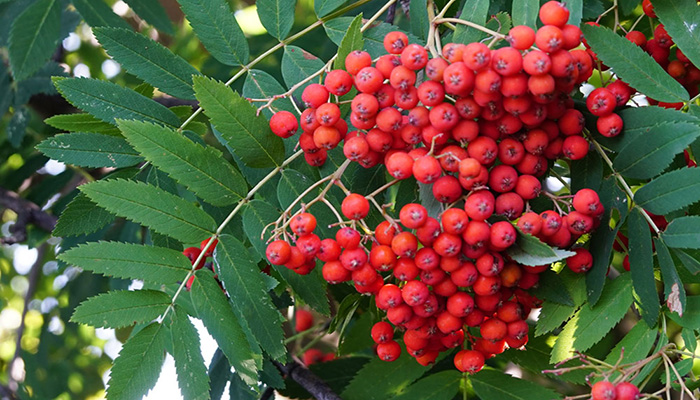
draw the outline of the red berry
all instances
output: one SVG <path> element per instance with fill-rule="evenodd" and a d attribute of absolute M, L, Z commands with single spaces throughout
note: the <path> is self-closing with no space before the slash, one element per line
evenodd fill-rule
<path fill-rule="evenodd" d="M 588 271 L 592 267 L 593 263 L 593 257 L 587 249 L 583 248 L 576 248 L 574 250 L 576 254 L 566 259 L 567 266 L 575 273 L 583 273 Z"/>
<path fill-rule="evenodd" d="M 462 350 L 455 355 L 454 362 L 456 368 L 462 372 L 467 372 L 471 374 L 474 374 L 478 372 L 483 368 L 485 361 L 484 356 L 481 352 L 473 350 Z"/>
<path fill-rule="evenodd" d="M 615 386 L 611 383 L 607 381 L 599 381 L 593 385 L 591 390 L 592 400 L 616 400 Z"/>
<path fill-rule="evenodd" d="M 312 314 L 308 310 L 298 308 L 295 313 L 295 328 L 296 332 L 300 332 L 305 331 L 311 328 L 313 324 L 314 319 Z"/>
<path fill-rule="evenodd" d="M 382 360 L 390 362 L 396 360 L 400 356 L 401 352 L 401 348 L 399 344 L 392 340 L 387 342 L 378 344 L 376 349 L 378 357 Z"/>
<path fill-rule="evenodd" d="M 291 137 L 298 129 L 299 125 L 295 116 L 291 112 L 287 111 L 279 111 L 272 116 L 269 124 L 271 129 L 274 134 L 280 137 L 285 138 Z"/>
<path fill-rule="evenodd" d="M 344 199 L 341 205 L 341 209 L 344 216 L 349 219 L 356 220 L 362 219 L 366 217 L 369 212 L 370 207 L 369 202 L 364 196 L 355 193 L 351 193 Z"/>
<path fill-rule="evenodd" d="M 638 400 L 640 397 L 640 392 L 638 388 L 633 384 L 629 382 L 621 382 L 616 385 L 615 390 L 616 395 L 615 400 Z"/>
<path fill-rule="evenodd" d="M 408 44 L 408 38 L 406 34 L 402 32 L 397 31 L 390 32 L 384 37 L 383 44 L 386 51 L 391 54 L 401 54 L 404 49 Z"/>
<path fill-rule="evenodd" d="M 373 325 L 371 332 L 371 336 L 375 343 L 379 344 L 388 342 L 393 339 L 393 335 L 394 331 L 392 326 L 388 322 L 380 321 Z"/>
<path fill-rule="evenodd" d="M 539 16 L 541 21 L 546 25 L 554 25 L 559 27 L 563 27 L 565 25 L 569 18 L 570 13 L 565 3 L 557 1 L 549 1 L 542 5 L 539 11 Z"/>

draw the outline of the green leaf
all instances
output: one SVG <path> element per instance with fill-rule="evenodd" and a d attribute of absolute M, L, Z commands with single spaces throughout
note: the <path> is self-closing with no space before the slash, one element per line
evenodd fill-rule
<path fill-rule="evenodd" d="M 568 23 L 572 25 L 579 26 L 581 22 L 583 15 L 583 10 L 584 0 L 570 0 L 565 3 L 570 12 Z M 634 1 L 636 5 L 636 0 L 634 0 Z"/>
<path fill-rule="evenodd" d="M 603 163 L 600 156 L 594 152 L 589 152 L 583 159 L 571 161 L 571 186 L 574 193 L 584 188 L 589 188 L 594 190 L 598 190 L 602 182 L 603 174 Z"/>
<path fill-rule="evenodd" d="M 290 88 L 315 73 L 319 70 L 324 67 L 324 62 L 314 55 L 299 47 L 289 45 L 284 47 L 284 52 L 281 63 L 281 71 L 285 84 Z M 295 92 L 295 96 L 300 100 L 302 91 L 313 82 L 307 82 L 299 87 Z"/>
<path fill-rule="evenodd" d="M 158 0 L 126 0 L 125 1 L 136 13 L 140 17 L 161 31 L 174 36 L 175 33 L 173 26 L 165 10 Z M 184 397 L 189 398 L 189 395 Z"/>
<path fill-rule="evenodd" d="M 120 168 L 135 165 L 144 160 L 123 138 L 93 133 L 76 132 L 67 134 L 60 134 L 46 139 L 37 145 L 36 149 L 52 159 L 81 167 L 107 167 Z"/>
<path fill-rule="evenodd" d="M 215 253 L 215 259 L 216 271 L 230 297 L 239 320 L 246 320 L 257 341 L 265 352 L 277 360 L 283 358 L 286 352 L 283 344 L 284 334 L 281 327 L 282 319 L 281 314 L 274 306 L 263 281 L 258 266 L 253 260 L 248 250 L 241 242 L 231 235 L 221 235 Z"/>
<path fill-rule="evenodd" d="M 277 267 L 275 268 L 289 285 L 298 297 L 317 311 L 325 315 L 330 315 L 330 310 L 325 286 L 325 282 L 316 271 L 304 276 L 299 275 L 285 267 Z M 264 227 L 278 218 L 281 212 L 275 207 L 261 200 L 254 200 L 249 203 L 244 212 L 243 217 L 243 227 L 247 237 L 250 238 L 252 244 L 261 258 L 266 259 L 265 253 L 266 245 L 265 240 L 261 238 Z"/>
<path fill-rule="evenodd" d="M 687 299 L 687 309 L 685 313 L 681 316 L 676 313 L 667 313 L 668 317 L 681 326 L 685 328 L 696 330 L 700 330 L 700 296 L 688 296 Z"/>
<path fill-rule="evenodd" d="M 261 365 L 261 355 L 254 353 L 249 344 L 245 334 L 230 305 L 218 284 L 214 279 L 212 271 L 205 269 L 201 269 L 196 273 L 191 290 L 191 295 L 193 306 L 209 332 L 214 338 L 239 376 L 249 385 L 257 384 L 257 372 Z"/>
<path fill-rule="evenodd" d="M 64 114 L 51 117 L 44 120 L 45 123 L 63 131 L 78 132 L 85 132 L 109 134 L 119 134 L 118 129 L 114 126 L 98 119 L 95 117 L 87 113 L 76 113 L 74 114 Z"/>
<path fill-rule="evenodd" d="M 545 399 L 550 400 L 561 399 L 560 395 L 538 384 L 513 377 L 500 371 L 485 369 L 469 378 L 475 391 L 481 400 L 541 400 Z"/>
<path fill-rule="evenodd" d="M 104 181 L 99 181 L 80 186 L 80 190 L 100 206 L 115 214 L 149 227 L 159 233 L 170 236 L 186 243 L 197 243 L 213 234 L 215 223 L 210 216 L 190 202 L 182 198 L 150 185 L 138 182 L 119 179 Z"/>
<path fill-rule="evenodd" d="M 661 237 L 668 246 L 674 248 L 700 249 L 700 216 L 687 216 L 674 219 L 668 226 L 662 234 Z"/>
<path fill-rule="evenodd" d="M 461 10 L 460 16 L 459 18 L 466 21 L 470 21 L 483 26 L 486 22 L 488 16 L 489 4 L 489 0 L 466 1 Z M 456 26 L 452 40 L 456 43 L 469 43 L 479 41 L 485 35 L 480 31 L 462 24 L 455 24 Z"/>
<path fill-rule="evenodd" d="M 536 266 L 553 263 L 574 255 L 575 253 L 570 251 L 551 247 L 541 241 L 536 237 L 532 235 L 522 233 L 519 228 L 516 227 L 518 234 L 515 245 L 510 247 L 507 251 L 508 255 L 515 261 L 522 264 L 530 266 Z"/>
<path fill-rule="evenodd" d="M 110 124 L 115 124 L 115 119 L 131 119 L 144 120 L 174 127 L 179 127 L 180 121 L 176 115 L 162 105 L 129 89 L 120 86 L 112 82 L 83 78 L 53 78 L 53 82 L 60 93 L 73 105 Z"/>
<path fill-rule="evenodd" d="M 607 285 L 595 307 L 583 306 L 576 315 L 567 324 L 557 340 L 552 352 L 550 362 L 555 363 L 572 356 L 567 350 L 572 349 L 580 351 L 585 351 L 602 339 L 626 314 L 633 300 L 631 289 L 632 283 L 629 275 L 622 275 Z"/>
<path fill-rule="evenodd" d="M 86 0 L 70 0 L 76 9 L 81 15 L 87 24 L 94 28 L 101 26 L 107 26 L 125 28 L 130 28 L 128 23 L 112 11 L 111 7 L 102 1 Z"/>
<path fill-rule="evenodd" d="M 680 153 L 691 143 L 700 136 L 700 132 L 697 125 L 686 123 L 667 123 L 650 128 L 650 132 L 624 147 L 615 159 L 613 163 L 616 170 L 626 177 L 638 179 L 649 179 L 659 174 L 668 167 L 675 155 Z"/>
<path fill-rule="evenodd" d="M 175 97 L 186 99 L 194 99 L 194 93 L 192 87 L 192 75 L 200 75 L 198 71 L 182 58 L 174 54 L 167 48 L 143 35 L 127 29 L 102 27 L 93 29 L 96 38 L 111 57 L 121 64 L 127 71 L 162 91 Z"/>
<path fill-rule="evenodd" d="M 22 106 L 16 108 L 6 128 L 6 135 L 8 140 L 13 147 L 18 149 L 21 145 L 26 133 L 26 130 L 30 121 L 31 117 L 29 110 L 27 106 Z"/>
<path fill-rule="evenodd" d="M 296 0 L 256 0 L 257 12 L 261 22 L 269 34 L 278 39 L 282 40 L 287 37 L 293 25 Z"/>
<path fill-rule="evenodd" d="M 359 13 L 352 21 L 339 46 L 336 58 L 333 65 L 334 69 L 345 69 L 345 60 L 348 54 L 355 50 L 362 50 L 364 45 L 363 35 L 360 29 L 362 25 L 362 13 Z"/>
<path fill-rule="evenodd" d="M 119 120 L 118 126 L 129 142 L 148 160 L 206 201 L 215 206 L 225 206 L 233 204 L 245 197 L 247 193 L 247 185 L 243 177 L 230 163 L 225 160 L 219 151 L 209 146 L 203 147 L 193 142 L 180 133 L 170 128 L 139 121 L 129 121 Z"/>
<path fill-rule="evenodd" d="M 639 361 L 643 359 L 648 355 L 654 344 L 659 331 L 644 324 L 636 324 L 609 353 L 604 362 L 616 364 L 622 354 L 622 362 L 619 364 L 626 364 Z"/>
<path fill-rule="evenodd" d="M 677 269 L 665 242 L 657 238 L 653 239 L 657 254 L 657 258 L 661 272 L 662 280 L 664 283 L 664 296 L 666 300 L 666 304 L 671 311 L 679 314 L 679 316 L 683 316 L 686 306 L 686 292 L 683 283 L 678 275 Z"/>
<path fill-rule="evenodd" d="M 272 133 L 266 120 L 257 116 L 255 108 L 233 91 L 222 83 L 205 77 L 194 77 L 196 96 L 205 112 L 211 119 L 212 123 L 221 133 L 223 138 L 247 166 L 259 168 L 274 166 L 279 166 L 284 156 L 284 145 L 281 139 Z"/>
<path fill-rule="evenodd" d="M 200 341 L 199 334 L 193 325 L 188 316 L 179 306 L 174 306 L 172 323 L 170 327 L 170 331 L 172 338 L 173 354 L 178 381 L 178 385 L 182 394 L 185 399 L 202 400 L 206 400 L 210 399 L 209 387 L 209 379 L 200 348 Z"/>
<path fill-rule="evenodd" d="M 92 242 L 74 247 L 59 255 L 58 259 L 72 265 L 97 273 L 113 277 L 127 279 L 137 279 L 160 284 L 169 284 L 182 282 L 191 268 L 191 263 L 187 257 L 183 255 L 181 251 L 144 245 L 115 242 Z"/>
<path fill-rule="evenodd" d="M 700 272 L 700 261 L 683 251 L 679 249 L 673 249 L 673 252 L 691 274 L 696 275 Z"/>
<path fill-rule="evenodd" d="M 540 278 L 537 287 L 533 290 L 533 294 L 540 299 L 546 300 L 570 306 L 574 306 L 574 302 L 568 290 L 567 289 L 561 276 L 553 271 L 549 270 L 540 274 Z"/>
<path fill-rule="evenodd" d="M 640 301 L 644 319 L 649 327 L 653 327 L 657 321 L 660 308 L 658 294 L 656 288 L 654 273 L 652 242 L 647 222 L 639 210 L 635 208 L 630 215 L 628 222 L 628 228 L 629 242 L 628 246 L 629 254 L 629 263 L 635 267 L 630 269 L 634 289 L 637 294 Z"/>
<path fill-rule="evenodd" d="M 660 215 L 664 215 L 695 203 L 700 200 L 700 169 L 696 168 L 684 168 L 661 175 L 645 185 L 636 192 L 634 198 L 637 204 L 650 212 Z"/>
<path fill-rule="evenodd" d="M 314 8 L 316 15 L 320 18 L 322 18 L 334 11 L 343 4 L 344 4 L 346 0 L 319 0 L 314 2 Z"/>
<path fill-rule="evenodd" d="M 61 213 L 52 235 L 59 237 L 68 236 L 75 236 L 87 234 L 97 231 L 114 220 L 114 215 L 103 209 L 93 202 L 85 195 L 81 193 L 76 196 L 66 207 Z"/>
<path fill-rule="evenodd" d="M 362 33 L 365 41 L 364 46 L 364 50 L 368 52 L 374 59 L 386 53 L 383 43 L 383 39 L 390 31 L 402 30 L 398 27 L 384 22 L 375 21 L 371 26 Z M 352 17 L 340 17 L 324 22 L 324 28 L 328 36 L 336 45 L 340 45 L 353 19 Z M 410 43 L 417 43 L 421 41 L 417 36 L 409 32 L 404 32 L 408 37 Z"/>
<path fill-rule="evenodd" d="M 261 99 L 266 98 L 270 98 L 282 94 L 287 91 L 282 86 L 273 76 L 264 71 L 252 69 L 247 75 L 242 90 L 242 95 L 247 98 Z M 262 111 L 269 119 L 275 112 L 283 110 L 294 113 L 296 112 L 292 104 L 293 99 L 289 98 L 277 98 L 271 103 L 270 108 Z M 261 105 L 265 103 L 258 103 Z"/>
<path fill-rule="evenodd" d="M 457 393 L 459 389 L 459 385 L 462 375 L 459 371 L 452 370 L 450 371 L 444 371 L 433 374 L 414 383 L 397 396 L 392 400 L 409 400 L 413 399 L 430 400 L 451 400 Z"/>
<path fill-rule="evenodd" d="M 112 400 L 122 399 L 126 400 L 140 398 L 146 394 L 155 384 L 159 376 L 165 354 L 164 350 L 168 341 L 168 332 L 162 324 L 153 323 L 138 332 L 125 343 L 115 361 L 111 370 L 107 391 L 107 399 Z"/>
<path fill-rule="evenodd" d="M 137 324 L 148 323 L 160 316 L 166 309 L 172 300 L 164 292 L 152 290 L 136 290 L 134 291 L 114 291 L 101 294 L 87 299 L 78 306 L 73 313 L 70 321 L 97 327 L 116 329 Z"/>
<path fill-rule="evenodd" d="M 14 103 L 17 104 L 24 104 L 29 102 L 32 96 L 39 94 L 55 95 L 57 92 L 51 80 L 51 76 L 67 76 L 67 75 L 61 66 L 57 63 L 53 61 L 49 61 L 36 72 L 29 77 L 21 81 L 17 82 Z"/>
<path fill-rule="evenodd" d="M 10 64 L 15 80 L 19 81 L 30 76 L 44 65 L 55 51 L 61 39 L 60 34 L 61 2 L 57 0 L 38 0 L 26 8 L 13 22 L 10 32 L 8 52 Z"/>
<path fill-rule="evenodd" d="M 700 20 L 700 8 L 698 8 L 697 2 L 690 0 L 654 0 L 652 3 L 654 7 L 654 11 L 670 36 L 678 47 L 691 62 L 697 66 L 700 61 L 700 27 L 696 24 L 689 22 Z"/>
<path fill-rule="evenodd" d="M 540 336 L 553 331 L 558 328 L 572 317 L 576 311 L 576 307 L 552 302 L 550 301 L 545 301 L 542 306 L 540 316 L 536 324 L 535 335 Z"/>
<path fill-rule="evenodd" d="M 13 86 L 11 80 L 10 72 L 8 68 L 4 64 L 0 64 L 0 115 L 4 115 L 8 110 L 13 101 Z"/>
<path fill-rule="evenodd" d="M 424 41 L 427 39 L 430 25 L 428 14 L 428 7 L 433 7 L 425 0 L 410 0 L 409 7 L 409 19 L 411 32 Z"/>
<path fill-rule="evenodd" d="M 208 375 L 210 383 L 210 398 L 214 400 L 220 400 L 226 385 L 231 379 L 233 375 L 231 371 L 231 366 L 221 350 L 222 349 L 217 349 L 214 354 L 209 364 Z"/>
<path fill-rule="evenodd" d="M 230 8 L 228 0 L 177 0 L 191 25 L 193 30 L 213 57 L 222 63 L 231 66 L 244 65 L 248 62 L 250 53 L 247 41 Z"/>
<path fill-rule="evenodd" d="M 345 400 L 384 400 L 390 398 L 406 389 L 414 381 L 422 376 L 430 368 L 421 366 L 411 356 L 407 357 L 405 353 L 403 356 L 390 363 L 374 358 L 363 367 L 355 376 L 340 396 Z"/>
<path fill-rule="evenodd" d="M 534 29 L 537 29 L 537 21 L 540 5 L 538 0 L 513 0 L 511 16 L 512 16 L 514 25 L 526 25 Z"/>
<path fill-rule="evenodd" d="M 686 90 L 674 79 L 649 55 L 639 47 L 607 28 L 600 26 L 583 25 L 582 30 L 589 45 L 603 63 L 612 68 L 621 79 L 639 91 L 659 101 L 672 102 L 687 101 L 689 96 Z"/>

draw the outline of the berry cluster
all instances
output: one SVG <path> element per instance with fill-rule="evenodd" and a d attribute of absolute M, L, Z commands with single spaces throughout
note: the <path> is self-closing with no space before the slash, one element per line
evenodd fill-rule
<path fill-rule="evenodd" d="M 190 261 L 193 266 L 196 263 L 202 252 L 208 245 L 210 239 L 204 239 L 201 243 L 199 248 L 195 247 L 189 247 L 184 249 L 183 253 Z M 214 271 L 212 263 L 206 263 L 206 258 L 211 257 L 218 242 L 218 239 L 214 239 L 213 243 L 208 248 L 205 253 L 201 258 L 194 270 L 198 270 L 206 266 L 208 268 Z M 196 276 L 191 275 L 185 285 L 185 289 L 189 292 Z M 218 276 L 215 275 L 215 278 L 223 290 L 223 285 L 218 280 Z"/>
<path fill-rule="evenodd" d="M 346 69 L 327 72 L 324 83 L 308 85 L 301 96 L 306 107 L 299 122 L 291 112 L 278 111 L 269 122 L 273 133 L 285 138 L 293 136 L 301 126 L 299 144 L 309 165 L 323 165 L 329 151 L 342 143 L 345 157 L 367 168 L 381 163 L 396 181 L 413 177 L 419 182 L 431 186 L 434 197 L 448 207 L 438 218 L 430 217 L 424 205 L 412 203 L 402 207 L 397 222 L 388 216 L 368 235 L 355 229 L 370 212 L 369 196 L 347 192 L 340 211 L 349 222 L 331 238 L 322 239 L 314 233 L 316 217 L 302 209 L 287 223 L 293 234 L 277 232 L 265 252 L 269 261 L 307 275 L 320 259 L 323 277 L 331 284 L 352 281 L 358 292 L 374 295 L 377 307 L 387 312 L 387 320 L 376 323 L 371 331 L 379 358 L 391 362 L 401 355 L 401 346 L 394 340 L 395 326 L 402 330 L 406 351 L 424 366 L 434 361 L 439 352 L 461 347 L 453 362 L 460 371 L 478 372 L 487 358 L 504 351 L 505 347 L 520 348 L 528 342 L 528 313 L 541 302 L 528 292 L 550 265 L 522 266 L 508 256 L 507 251 L 516 241 L 518 229 L 556 247 L 570 248 L 580 236 L 595 229 L 604 210 L 596 192 L 587 188 L 563 198 L 549 194 L 558 211 L 532 212 L 527 202 L 539 196 L 549 161 L 564 158 L 575 160 L 585 157 L 590 146 L 583 136 L 584 118 L 574 107 L 570 94 L 593 73 L 593 59 L 586 50 L 576 50 L 582 39 L 579 27 L 568 25 L 569 11 L 561 2 L 549 1 L 539 11 L 544 26 L 536 31 L 526 26 L 516 26 L 507 34 L 507 46 L 493 49 L 482 43 L 444 45 L 441 57 L 430 58 L 424 46 L 409 44 L 406 34 L 391 31 L 383 41 L 387 53 L 374 62 L 366 51 L 352 51 L 345 60 Z M 593 258 L 586 248 L 578 247 L 566 263 L 574 272 L 585 272 L 591 267 Z M 358 92 L 351 101 L 350 123 L 356 130 L 349 133 L 338 104 L 328 100 L 349 94 L 354 87 Z M 569 208 L 566 214 L 558 203 Z"/>
<path fill-rule="evenodd" d="M 592 395 L 592 400 L 638 400 L 640 397 L 640 391 L 634 384 L 627 382 L 621 382 L 616 385 L 608 381 L 599 381 L 592 386 L 591 397 Z"/>

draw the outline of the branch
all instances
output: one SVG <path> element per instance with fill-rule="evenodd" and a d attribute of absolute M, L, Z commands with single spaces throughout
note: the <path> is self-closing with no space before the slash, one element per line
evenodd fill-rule
<path fill-rule="evenodd" d="M 17 219 L 14 225 L 10 229 L 12 236 L 5 238 L 0 238 L 0 243 L 11 244 L 22 242 L 27 239 L 27 224 L 33 224 L 50 233 L 56 225 L 57 217 L 42 210 L 39 206 L 32 202 L 21 197 L 16 193 L 0 187 L 0 208 L 4 208 L 12 210 L 17 214 Z"/>
<path fill-rule="evenodd" d="M 315 374 L 313 372 L 294 361 L 289 362 L 285 365 L 275 361 L 272 361 L 275 365 L 282 373 L 296 382 L 301 386 L 315 398 L 318 400 L 342 400 L 326 383 Z"/>

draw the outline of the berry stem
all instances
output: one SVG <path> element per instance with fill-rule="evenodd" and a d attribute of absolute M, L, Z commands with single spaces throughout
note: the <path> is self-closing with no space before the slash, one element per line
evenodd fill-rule
<path fill-rule="evenodd" d="M 465 25 L 481 31 L 490 35 L 496 37 L 500 39 L 505 39 L 506 35 L 500 33 L 489 29 L 473 22 L 459 19 L 457 18 L 437 18 L 432 22 L 436 24 L 441 24 L 446 22 L 450 22 L 452 23 Z"/>

